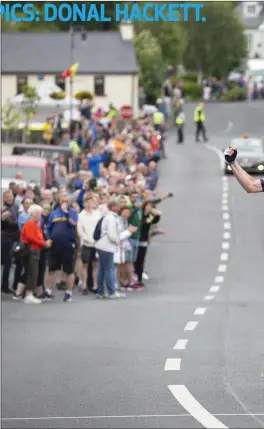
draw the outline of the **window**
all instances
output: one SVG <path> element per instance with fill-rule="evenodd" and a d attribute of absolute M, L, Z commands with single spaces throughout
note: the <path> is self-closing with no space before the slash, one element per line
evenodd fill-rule
<path fill-rule="evenodd" d="M 252 50 L 253 44 L 253 38 L 251 33 L 249 33 L 247 34 L 248 50 L 250 51 Z"/>
<path fill-rule="evenodd" d="M 94 94 L 97 96 L 103 96 L 105 95 L 104 90 L 104 77 L 103 75 L 99 75 L 94 77 Z"/>
<path fill-rule="evenodd" d="M 28 84 L 28 77 L 25 75 L 18 75 L 17 78 L 17 94 L 21 94 L 22 92 L 23 85 L 24 86 Z"/>
<path fill-rule="evenodd" d="M 58 74 L 55 78 L 55 82 L 56 86 L 57 86 L 63 91 L 65 91 L 66 86 L 65 83 L 65 79 L 63 78 L 59 75 Z"/>
<path fill-rule="evenodd" d="M 255 16 L 256 14 L 256 9 L 257 9 L 255 4 L 250 5 L 250 3 L 247 7 L 247 14 L 250 16 Z"/>

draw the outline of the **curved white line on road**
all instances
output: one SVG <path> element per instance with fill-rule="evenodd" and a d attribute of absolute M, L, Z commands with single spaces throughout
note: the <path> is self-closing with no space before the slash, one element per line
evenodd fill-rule
<path fill-rule="evenodd" d="M 169 385 L 168 387 L 171 392 L 175 398 L 186 411 L 190 413 L 190 415 L 202 425 L 206 428 L 211 429 L 229 429 L 224 424 L 206 410 L 191 394 L 187 388 L 183 385 Z"/>

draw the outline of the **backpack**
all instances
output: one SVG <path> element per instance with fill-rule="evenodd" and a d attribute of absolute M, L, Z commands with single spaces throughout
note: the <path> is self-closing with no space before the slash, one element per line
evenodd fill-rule
<path fill-rule="evenodd" d="M 102 231 L 101 232 L 102 228 L 102 223 L 104 219 L 104 216 L 100 218 L 96 225 L 93 235 L 93 239 L 96 241 L 100 240 Z"/>

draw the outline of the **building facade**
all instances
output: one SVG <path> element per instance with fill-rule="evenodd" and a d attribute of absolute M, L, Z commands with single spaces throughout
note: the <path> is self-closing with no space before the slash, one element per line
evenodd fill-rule
<path fill-rule="evenodd" d="M 252 1 L 250 2 L 244 1 L 246 2 L 240 2 L 236 9 L 245 27 L 245 33 L 247 37 L 248 45 L 248 55 L 249 59 L 258 58 L 264 59 L 264 2 L 256 2 Z"/>
<path fill-rule="evenodd" d="M 2 33 L 2 86 L 1 90 L 2 106 L 9 100 L 11 100 L 22 91 L 22 87 L 26 84 L 37 88 L 43 80 L 55 84 L 70 95 L 70 80 L 61 78 L 61 73 L 74 63 L 79 62 L 79 69 L 77 74 L 73 79 L 73 93 L 83 90 L 88 90 L 94 93 L 96 98 L 96 104 L 106 108 L 112 102 L 117 109 L 124 105 L 131 105 L 135 116 L 137 115 L 138 103 L 138 70 L 133 42 L 133 26 L 125 23 L 120 25 L 120 32 L 87 32 L 85 43 L 77 32 L 71 36 L 67 33 Z"/>

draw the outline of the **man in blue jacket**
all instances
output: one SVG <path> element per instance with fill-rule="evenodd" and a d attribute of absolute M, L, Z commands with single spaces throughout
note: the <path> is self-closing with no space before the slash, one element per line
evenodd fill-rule
<path fill-rule="evenodd" d="M 54 274 L 62 269 L 67 277 L 67 289 L 64 298 L 64 302 L 72 302 L 72 290 L 74 283 L 74 273 L 75 257 L 77 241 L 77 230 L 78 212 L 70 206 L 70 199 L 67 193 L 60 195 L 59 206 L 50 214 L 47 226 L 47 239 L 51 241 L 51 247 L 48 256 L 48 273 L 46 281 L 46 296 L 52 298 L 52 289 L 54 278 Z"/>

